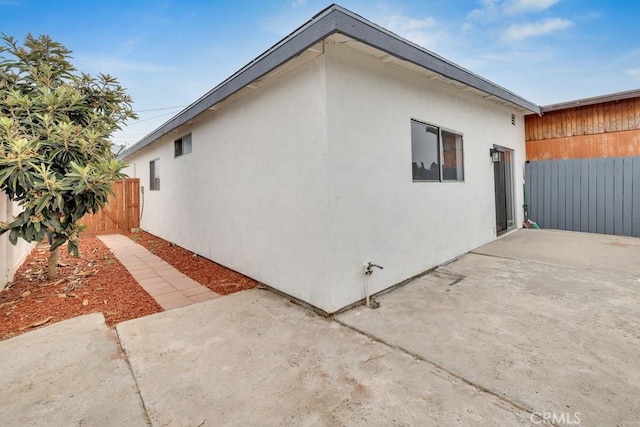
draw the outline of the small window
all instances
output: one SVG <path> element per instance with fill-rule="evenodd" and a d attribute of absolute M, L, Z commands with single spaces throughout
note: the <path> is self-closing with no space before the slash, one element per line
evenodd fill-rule
<path fill-rule="evenodd" d="M 159 163 L 159 159 L 156 159 L 150 162 L 150 190 L 160 190 L 160 186 Z"/>
<path fill-rule="evenodd" d="M 443 130 L 441 130 L 441 134 L 443 151 L 443 179 L 445 180 L 464 181 L 463 164 L 464 166 L 463 158 L 462 135 Z"/>
<path fill-rule="evenodd" d="M 179 139 L 174 141 L 175 157 L 178 157 L 192 152 L 192 139 L 191 134 L 188 134 Z"/>
<path fill-rule="evenodd" d="M 431 125 L 412 120 L 411 125 L 412 165 L 413 181 L 464 181 L 463 140 L 462 135 Z"/>

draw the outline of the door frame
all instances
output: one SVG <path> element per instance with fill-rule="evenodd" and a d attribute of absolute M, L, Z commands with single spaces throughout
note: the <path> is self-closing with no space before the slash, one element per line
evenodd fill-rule
<path fill-rule="evenodd" d="M 515 183 L 514 150 L 494 143 L 492 152 L 497 152 L 500 160 L 497 162 L 493 162 L 494 190 L 495 224 L 495 231 L 497 236 L 501 235 L 517 227 L 516 226 L 515 191 Z M 504 211 L 504 223 L 501 225 L 505 228 L 500 228 L 498 223 L 500 212 L 498 203 L 500 202 Z M 503 178 L 501 183 L 503 196 L 498 201 L 499 188 L 497 179 L 499 179 L 497 173 L 498 169 L 501 173 L 499 177 Z M 507 155 L 509 158 L 509 162 L 504 161 Z"/>

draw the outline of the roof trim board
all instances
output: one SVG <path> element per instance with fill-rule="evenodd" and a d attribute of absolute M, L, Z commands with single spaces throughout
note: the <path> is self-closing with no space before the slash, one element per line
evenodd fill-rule
<path fill-rule="evenodd" d="M 337 16 L 337 32 L 376 48 L 389 54 L 417 65 L 441 75 L 502 99 L 534 113 L 539 113 L 539 106 L 471 72 L 420 46 L 400 37 L 393 33 L 339 6 L 334 7 L 341 12 Z"/>
<path fill-rule="evenodd" d="M 554 104 L 540 107 L 542 113 L 585 106 L 609 102 L 613 102 L 640 97 L 640 88 L 635 90 L 632 90 L 605 95 L 587 98 Z"/>
<path fill-rule="evenodd" d="M 138 142 L 123 152 L 119 157 L 126 158 L 182 125 L 247 86 L 252 82 L 263 77 L 314 45 L 336 32 L 404 60 L 441 75 L 446 78 L 476 89 L 533 113 L 540 114 L 540 107 L 500 86 L 493 83 L 373 23 L 350 11 L 334 4 L 321 11 L 306 23 L 204 95 Z"/>

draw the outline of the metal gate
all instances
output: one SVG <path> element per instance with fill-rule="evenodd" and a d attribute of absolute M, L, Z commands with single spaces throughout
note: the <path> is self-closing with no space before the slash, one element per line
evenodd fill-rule
<path fill-rule="evenodd" d="M 640 157 L 622 157 L 618 158 L 604 158 L 532 161 L 525 164 L 525 195 L 529 210 L 529 217 L 543 228 L 640 237 Z"/>

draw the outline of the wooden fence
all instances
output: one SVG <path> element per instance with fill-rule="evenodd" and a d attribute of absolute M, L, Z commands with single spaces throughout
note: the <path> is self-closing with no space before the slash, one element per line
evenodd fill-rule
<path fill-rule="evenodd" d="M 80 220 L 81 224 L 87 227 L 84 232 L 88 234 L 102 234 L 124 232 L 129 231 L 133 228 L 139 228 L 140 206 L 140 183 L 139 178 L 129 178 L 114 182 L 113 189 L 115 195 L 110 197 L 107 205 L 96 214 L 92 215 L 87 215 Z"/>
<path fill-rule="evenodd" d="M 525 169 L 526 194 L 530 218 L 544 228 L 640 237 L 640 156 L 611 158 L 533 161 L 527 162 Z"/>

